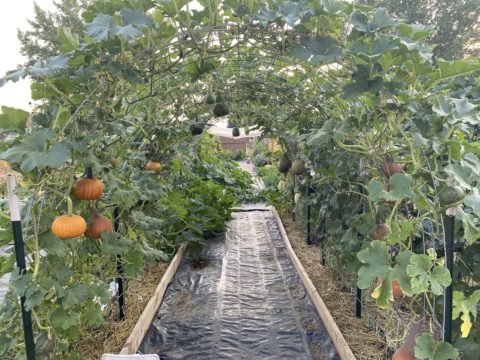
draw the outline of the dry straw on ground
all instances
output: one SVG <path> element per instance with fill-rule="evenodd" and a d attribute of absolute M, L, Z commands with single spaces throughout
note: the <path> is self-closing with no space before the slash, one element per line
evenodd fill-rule
<path fill-rule="evenodd" d="M 320 295 L 325 303 L 343 335 L 358 360 L 383 360 L 387 359 L 387 355 L 386 345 L 376 336 L 375 329 L 369 328 L 363 320 L 355 318 L 355 300 L 353 294 L 342 292 L 342 286 L 336 277 L 334 271 L 325 266 L 322 266 L 320 262 L 320 247 L 316 245 L 307 246 L 305 242 L 305 231 L 304 227 L 292 221 L 291 215 L 284 213 L 280 215 L 290 241 L 294 250 Z"/>
<path fill-rule="evenodd" d="M 129 280 L 126 289 L 125 321 L 117 321 L 118 317 L 118 310 L 116 304 L 112 304 L 108 310 L 110 314 L 105 324 L 97 328 L 89 334 L 88 338 L 83 338 L 81 348 L 82 360 L 99 360 L 104 353 L 119 353 L 133 329 L 137 321 L 154 292 L 168 266 L 165 262 L 158 265 L 152 265 L 147 268 L 145 274 L 139 279 Z"/>

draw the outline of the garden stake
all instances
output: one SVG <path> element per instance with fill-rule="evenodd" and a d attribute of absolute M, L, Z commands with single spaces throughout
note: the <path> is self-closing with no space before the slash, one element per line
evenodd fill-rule
<path fill-rule="evenodd" d="M 356 305 L 356 317 L 361 319 L 362 315 L 362 291 L 357 285 L 356 290 L 356 295 L 355 299 Z M 359 164 L 359 168 L 360 180 L 362 180 L 362 174 L 364 170 L 364 164 L 363 159 L 360 159 Z M 358 186 L 360 194 L 364 195 L 364 189 L 363 185 L 359 184 Z M 365 213 L 365 204 L 362 200 L 362 204 L 360 212 L 361 214 Z"/>
<path fill-rule="evenodd" d="M 124 273 L 122 261 L 122 257 L 119 253 L 117 256 L 117 276 L 116 281 L 118 288 L 117 292 L 119 311 L 119 322 L 125 319 L 124 307 L 125 301 L 125 297 L 123 283 L 123 273 Z M 114 229 L 117 233 L 119 229 L 119 209 L 117 205 L 114 209 Z"/>
<path fill-rule="evenodd" d="M 306 241 L 307 245 L 311 245 L 311 210 L 310 195 L 312 194 L 313 190 L 311 186 L 309 181 L 307 185 L 307 230 Z M 309 180 L 311 180 L 311 176 L 309 174 Z"/>
<path fill-rule="evenodd" d="M 443 339 L 445 342 L 452 343 L 452 320 L 453 298 L 453 278 L 452 282 L 444 291 L 444 303 L 443 326 Z M 447 214 L 445 218 L 445 266 L 449 271 L 452 277 L 453 277 L 454 257 L 453 249 L 454 245 L 454 216 Z"/>
<path fill-rule="evenodd" d="M 18 197 L 14 193 L 16 186 L 16 180 L 14 175 L 9 175 L 7 181 L 8 198 L 10 207 L 13 232 L 14 244 L 17 266 L 19 270 L 20 276 L 24 275 L 26 271 L 25 253 L 22 232 L 21 221 Z M 25 309 L 26 296 L 21 296 L 21 302 L 22 318 L 26 349 L 27 360 L 35 360 L 35 347 L 32 324 L 31 313 Z"/>

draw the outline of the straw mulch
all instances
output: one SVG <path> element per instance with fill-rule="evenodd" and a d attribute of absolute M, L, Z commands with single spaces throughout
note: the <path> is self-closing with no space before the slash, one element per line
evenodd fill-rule
<path fill-rule="evenodd" d="M 105 324 L 92 330 L 87 338 L 82 339 L 81 352 L 81 356 L 82 360 L 99 360 L 104 353 L 111 353 L 118 354 L 123 347 L 128 337 L 132 331 L 137 321 L 153 294 L 168 266 L 167 262 L 157 265 L 151 265 L 146 268 L 145 272 L 141 278 L 128 281 L 126 288 L 125 321 L 117 321 L 118 317 L 118 308 L 116 303 L 112 303 L 105 311 L 109 314 Z"/>
<path fill-rule="evenodd" d="M 355 301 L 354 296 L 350 293 L 342 292 L 342 287 L 341 283 L 337 278 L 333 270 L 321 265 L 320 260 L 320 247 L 317 245 L 306 245 L 305 240 L 306 233 L 304 227 L 294 222 L 290 214 L 284 213 L 280 215 L 292 246 L 294 250 L 316 288 L 329 310 L 337 325 L 344 336 L 355 356 L 359 360 L 384 360 L 388 358 L 386 344 L 376 336 L 375 329 L 371 328 L 361 319 L 355 318 Z"/>

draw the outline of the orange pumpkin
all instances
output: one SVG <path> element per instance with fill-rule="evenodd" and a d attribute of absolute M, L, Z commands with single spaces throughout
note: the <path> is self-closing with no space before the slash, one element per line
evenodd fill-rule
<path fill-rule="evenodd" d="M 404 171 L 403 166 L 397 163 L 393 162 L 388 162 L 386 160 L 382 166 L 382 169 L 381 169 L 384 175 L 388 178 L 398 173 L 403 173 Z"/>
<path fill-rule="evenodd" d="M 377 224 L 375 228 L 370 235 L 370 237 L 374 240 L 381 240 L 386 237 L 387 237 L 390 232 L 390 230 L 386 224 L 382 223 L 381 224 Z"/>
<path fill-rule="evenodd" d="M 162 167 L 160 163 L 154 161 L 148 160 L 147 165 L 146 163 L 145 169 L 148 171 L 152 171 L 158 174 L 159 173 L 160 173 Z"/>
<path fill-rule="evenodd" d="M 391 283 L 391 287 L 392 293 L 395 299 L 402 297 L 404 294 L 402 290 L 398 281 L 396 280 L 392 280 Z M 377 279 L 376 284 L 377 287 L 381 285 L 383 282 L 383 280 L 381 279 Z"/>
<path fill-rule="evenodd" d="M 85 232 L 85 236 L 90 239 L 101 239 L 101 233 L 105 231 L 109 232 L 113 232 L 113 226 L 111 221 L 107 217 L 100 215 L 95 207 L 92 207 L 92 222 L 88 228 Z"/>
<path fill-rule="evenodd" d="M 86 221 L 81 216 L 73 214 L 68 214 L 57 217 L 53 222 L 51 226 L 51 230 L 54 235 L 62 239 L 74 238 L 83 235 L 87 228 Z"/>
<path fill-rule="evenodd" d="M 76 181 L 74 185 L 74 193 L 77 198 L 81 200 L 95 200 L 100 198 L 104 190 L 104 186 L 101 180 L 94 178 L 83 177 Z"/>

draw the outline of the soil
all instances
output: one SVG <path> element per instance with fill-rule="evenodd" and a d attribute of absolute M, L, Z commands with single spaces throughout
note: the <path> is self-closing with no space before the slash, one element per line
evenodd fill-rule
<path fill-rule="evenodd" d="M 85 338 L 81 339 L 81 347 L 80 351 L 82 360 L 97 360 L 105 353 L 109 353 L 118 354 L 121 350 L 148 302 L 153 295 L 159 283 L 169 264 L 167 263 L 159 263 L 161 264 L 148 266 L 141 278 L 129 280 L 126 284 L 125 320 L 118 322 L 118 308 L 116 302 L 108 306 L 105 310 L 109 315 L 104 324 L 92 330 Z"/>

